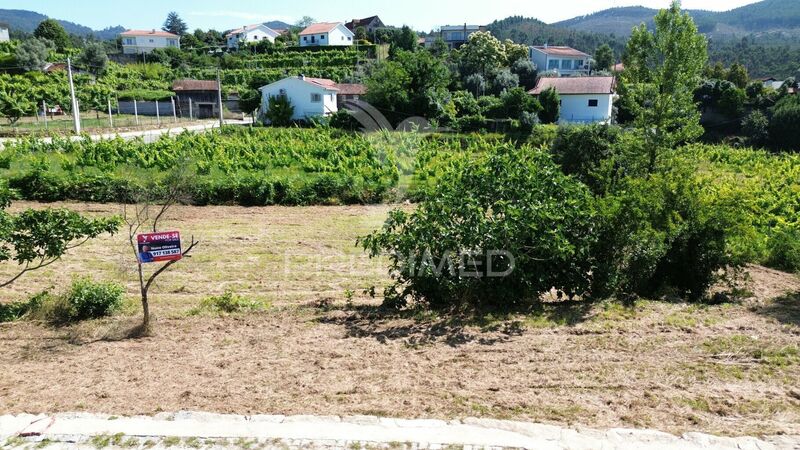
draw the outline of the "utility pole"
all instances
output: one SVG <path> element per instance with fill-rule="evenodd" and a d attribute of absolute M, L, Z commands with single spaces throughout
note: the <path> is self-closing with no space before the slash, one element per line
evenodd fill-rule
<path fill-rule="evenodd" d="M 218 97 L 219 119 L 221 129 L 224 125 L 224 121 L 222 101 L 221 80 L 220 70 L 217 69 Z"/>
<path fill-rule="evenodd" d="M 76 134 L 80 134 L 81 132 L 80 115 L 78 102 L 76 98 L 71 62 L 70 58 L 67 58 L 68 74 L 68 79 L 70 91 L 73 114 L 74 128 Z"/>

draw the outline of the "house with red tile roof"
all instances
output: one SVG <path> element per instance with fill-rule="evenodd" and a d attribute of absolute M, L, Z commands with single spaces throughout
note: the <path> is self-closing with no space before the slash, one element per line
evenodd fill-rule
<path fill-rule="evenodd" d="M 560 76 L 589 75 L 589 61 L 591 56 L 585 53 L 570 47 L 545 45 L 543 46 L 532 46 L 529 50 L 529 55 L 532 62 L 536 65 L 539 72 L 552 71 L 557 72 Z"/>
<path fill-rule="evenodd" d="M 560 96 L 561 104 L 559 123 L 610 123 L 612 118 L 613 99 L 615 95 L 615 77 L 586 77 L 541 77 L 537 82 L 537 86 L 528 93 L 537 96 L 549 89 L 555 89 Z"/>
<path fill-rule="evenodd" d="M 151 30 L 128 30 L 120 34 L 124 54 L 138 54 L 149 53 L 158 48 L 180 48 L 180 36 L 175 34 L 160 30 L 153 29 Z"/>
<path fill-rule="evenodd" d="M 345 25 L 339 22 L 326 22 L 324 23 L 315 23 L 305 28 L 299 35 L 299 44 L 301 47 L 314 46 L 350 46 L 354 44 L 354 33 L 348 29 Z"/>
<path fill-rule="evenodd" d="M 336 113 L 339 109 L 339 105 L 348 100 L 357 100 L 366 93 L 366 86 L 359 84 L 340 84 L 329 79 L 308 77 L 302 75 L 295 77 L 288 77 L 260 88 L 262 95 L 262 112 L 266 112 L 269 106 L 269 98 L 274 97 L 286 97 L 294 108 L 293 120 L 305 120 L 311 117 L 328 116 Z"/>
<path fill-rule="evenodd" d="M 228 49 L 238 49 L 240 42 L 255 43 L 265 40 L 273 42 L 281 33 L 268 27 L 262 23 L 258 24 L 247 25 L 240 28 L 229 31 L 225 36 Z"/>

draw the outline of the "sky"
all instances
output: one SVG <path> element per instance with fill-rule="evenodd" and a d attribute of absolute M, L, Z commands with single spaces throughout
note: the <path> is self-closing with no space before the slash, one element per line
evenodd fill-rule
<path fill-rule="evenodd" d="M 129 28 L 145 29 L 160 28 L 168 12 L 174 10 L 187 22 L 190 28 L 226 30 L 248 24 L 277 20 L 293 23 L 304 16 L 310 16 L 319 21 L 346 21 L 378 14 L 386 25 L 408 25 L 417 30 L 429 31 L 441 25 L 466 23 L 483 25 L 513 15 L 532 17 L 551 23 L 613 7 L 642 5 L 654 8 L 663 8 L 669 6 L 670 0 L 562 0 L 555 2 L 548 0 L 483 0 L 404 0 L 400 1 L 350 0 L 227 0 L 142 0 L 132 1 L 92 0 L 0 0 L 0 8 L 32 10 L 54 18 L 70 21 L 96 29 L 119 25 Z M 756 0 L 683 0 L 683 8 L 722 11 L 757 2 Z"/>

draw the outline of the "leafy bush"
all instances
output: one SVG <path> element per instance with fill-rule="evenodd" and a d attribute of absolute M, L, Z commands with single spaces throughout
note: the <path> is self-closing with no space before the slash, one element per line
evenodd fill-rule
<path fill-rule="evenodd" d="M 603 125 L 588 125 L 586 126 L 573 126 L 559 127 L 556 137 L 552 145 L 551 149 L 555 162 L 561 165 L 563 171 L 569 175 L 573 175 L 586 184 L 596 193 L 602 192 L 602 175 L 598 173 L 602 162 L 613 156 L 615 145 L 619 139 L 620 131 L 618 127 Z"/>
<path fill-rule="evenodd" d="M 80 278 L 73 281 L 69 290 L 57 296 L 45 292 L 34 297 L 28 302 L 27 313 L 31 318 L 45 321 L 57 325 L 65 325 L 82 321 L 110 316 L 122 306 L 125 290 L 123 286 L 112 282 L 105 283 L 95 282 L 88 278 Z"/>
<path fill-rule="evenodd" d="M 774 109 L 769 128 L 769 133 L 773 141 L 773 145 L 780 149 L 796 151 L 800 151 L 800 134 L 796 129 L 798 123 L 800 123 L 800 98 L 796 95 L 785 97 L 777 103 Z"/>
<path fill-rule="evenodd" d="M 203 300 L 198 308 L 192 311 L 193 314 L 198 314 L 202 311 L 208 311 L 216 313 L 223 313 L 230 314 L 239 312 L 264 310 L 265 306 L 263 303 L 257 302 L 235 294 L 230 291 L 226 291 L 223 295 L 217 296 L 210 296 Z"/>
<path fill-rule="evenodd" d="M 661 287 L 675 288 L 681 296 L 694 300 L 701 298 L 717 277 L 718 272 L 736 262 L 728 253 L 728 243 L 731 237 L 731 231 L 740 220 L 735 208 L 713 202 L 703 195 L 704 185 L 694 177 L 693 170 L 683 167 L 676 161 L 672 170 L 647 177 L 629 177 L 621 179 L 614 192 L 598 199 L 598 236 L 593 253 L 596 263 L 593 279 L 593 295 L 601 297 L 634 295 L 651 296 Z"/>
<path fill-rule="evenodd" d="M 761 111 L 756 110 L 748 114 L 742 122 L 742 130 L 744 134 L 753 145 L 759 146 L 763 146 L 767 144 L 769 140 L 769 120 Z"/>
<path fill-rule="evenodd" d="M 265 113 L 266 118 L 268 119 L 273 126 L 287 126 L 291 124 L 295 111 L 294 107 L 286 96 L 273 96 L 269 98 L 267 111 Z"/>
<path fill-rule="evenodd" d="M 795 272 L 800 272 L 800 230 L 786 227 L 780 230 L 770 237 L 767 244 L 769 252 L 769 256 L 767 264 L 778 269 Z"/>
<path fill-rule="evenodd" d="M 539 112 L 539 117 L 542 123 L 547 124 L 557 123 L 560 116 L 560 97 L 557 91 L 553 88 L 548 88 L 539 95 L 539 101 L 542 108 Z"/>
<path fill-rule="evenodd" d="M 450 164 L 416 210 L 410 213 L 400 210 L 393 210 L 383 229 L 361 239 L 361 243 L 372 257 L 388 253 L 396 283 L 388 290 L 387 303 L 402 307 L 409 299 L 437 308 L 468 305 L 474 306 L 506 308 L 521 302 L 533 300 L 555 287 L 561 294 L 569 296 L 582 295 L 589 290 L 591 268 L 589 251 L 594 241 L 592 226 L 592 199 L 587 189 L 578 182 L 562 173 L 546 152 L 525 146 L 516 148 L 509 144 L 499 144 L 472 158 L 455 158 Z M 497 272 L 511 271 L 505 276 L 492 276 L 490 269 Z M 509 253 L 493 254 L 493 250 Z M 464 251 L 473 254 L 465 258 Z"/>

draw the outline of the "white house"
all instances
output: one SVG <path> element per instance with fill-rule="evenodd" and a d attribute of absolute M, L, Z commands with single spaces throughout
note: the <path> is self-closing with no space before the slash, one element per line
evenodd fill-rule
<path fill-rule="evenodd" d="M 168 32 L 152 29 L 154 30 L 129 30 L 120 34 L 122 40 L 123 54 L 136 54 L 149 53 L 158 48 L 180 48 L 180 36 Z"/>
<path fill-rule="evenodd" d="M 437 39 L 441 39 L 452 49 L 458 48 L 468 41 L 470 35 L 480 31 L 487 31 L 487 27 L 479 25 L 469 25 L 465 24 L 455 26 L 447 25 L 440 27 L 439 34 L 434 34 L 425 38 L 425 47 L 429 48 L 435 43 Z"/>
<path fill-rule="evenodd" d="M 281 34 L 263 24 L 254 24 L 252 25 L 247 25 L 241 28 L 233 30 L 226 34 L 227 47 L 230 49 L 237 49 L 240 42 L 255 43 L 265 40 L 272 42 Z"/>
<path fill-rule="evenodd" d="M 5 25 L 0 25 L 0 42 L 8 42 L 10 39 L 9 31 L 8 27 L 4 26 Z"/>
<path fill-rule="evenodd" d="M 341 23 L 316 23 L 309 26 L 302 31 L 299 36 L 299 44 L 301 47 L 312 46 L 351 46 L 355 36 L 353 32 L 348 29 Z"/>
<path fill-rule="evenodd" d="M 543 77 L 538 80 L 535 88 L 528 93 L 538 96 L 547 89 L 554 88 L 559 94 L 561 100 L 560 117 L 560 123 L 610 123 L 612 116 L 612 112 L 615 84 L 614 77 Z"/>
<path fill-rule="evenodd" d="M 296 77 L 288 77 L 260 88 L 262 95 L 262 114 L 268 110 L 270 97 L 277 97 L 282 96 L 288 98 L 294 108 L 293 120 L 304 120 L 310 117 L 332 115 L 338 111 L 337 100 L 338 88 L 336 83 L 330 79 L 312 78 L 301 75 Z"/>
<path fill-rule="evenodd" d="M 569 47 L 559 46 L 546 46 L 533 46 L 529 48 L 529 53 L 530 59 L 537 67 L 540 72 L 549 71 L 554 71 L 558 72 L 560 76 L 585 75 L 589 75 L 589 61 L 591 56 L 585 53 Z"/>

